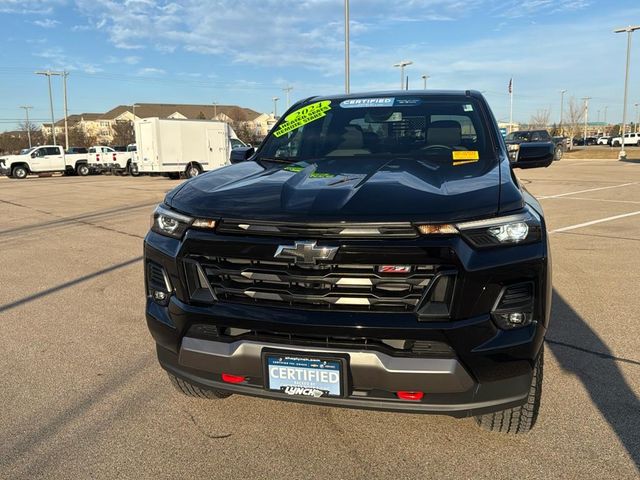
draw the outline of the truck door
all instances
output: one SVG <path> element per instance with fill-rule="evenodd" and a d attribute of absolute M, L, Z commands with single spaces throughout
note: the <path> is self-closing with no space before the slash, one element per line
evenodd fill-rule
<path fill-rule="evenodd" d="M 36 172 L 43 172 L 48 170 L 46 155 L 46 147 L 40 147 L 31 152 L 28 164 L 31 171 Z"/>
<path fill-rule="evenodd" d="M 229 155 L 229 141 L 225 129 L 219 128 L 211 129 L 207 129 L 207 157 L 208 167 L 204 170 L 209 170 L 220 167 L 228 163 Z"/>
<path fill-rule="evenodd" d="M 48 167 L 47 169 L 51 171 L 64 171 L 66 167 L 64 153 L 62 148 L 58 146 L 53 146 L 51 147 L 45 147 L 46 151 L 45 159 L 47 160 Z"/>

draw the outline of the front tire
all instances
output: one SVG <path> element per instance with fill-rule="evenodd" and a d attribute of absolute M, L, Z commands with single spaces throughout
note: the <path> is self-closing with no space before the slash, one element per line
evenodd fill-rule
<path fill-rule="evenodd" d="M 532 379 L 526 403 L 520 406 L 488 414 L 477 416 L 476 421 L 481 428 L 490 431 L 514 434 L 519 434 L 528 433 L 535 425 L 538 415 L 541 401 L 543 374 L 544 352 L 544 346 L 537 360 L 535 365 Z"/>
<path fill-rule="evenodd" d="M 12 170 L 12 177 L 16 179 L 23 179 L 27 177 L 28 173 L 26 167 L 22 166 L 14 166 Z"/>
<path fill-rule="evenodd" d="M 554 158 L 557 161 L 562 159 L 563 155 L 563 150 L 561 147 L 557 147 L 555 151 Z"/>
<path fill-rule="evenodd" d="M 76 172 L 78 176 L 84 176 L 82 177 L 89 175 L 90 171 L 90 170 L 87 164 L 80 164 L 76 166 Z"/>
<path fill-rule="evenodd" d="M 196 164 L 193 163 L 188 165 L 185 171 L 185 177 L 189 179 L 198 176 L 201 172 L 201 168 Z"/>
<path fill-rule="evenodd" d="M 167 372 L 172 384 L 177 391 L 187 396 L 191 397 L 217 400 L 224 399 L 230 396 L 231 394 L 216 390 L 206 389 L 199 386 L 195 385 L 188 381 L 177 377 Z"/>

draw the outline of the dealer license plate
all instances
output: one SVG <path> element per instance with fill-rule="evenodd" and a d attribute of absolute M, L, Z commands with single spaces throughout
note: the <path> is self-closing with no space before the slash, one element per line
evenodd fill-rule
<path fill-rule="evenodd" d="M 343 385 L 342 378 L 343 362 L 339 359 L 320 358 L 308 356 L 301 356 L 294 354 L 266 354 L 267 389 L 279 391 L 285 394 L 294 396 L 321 397 L 338 397 L 343 395 L 342 389 Z"/>

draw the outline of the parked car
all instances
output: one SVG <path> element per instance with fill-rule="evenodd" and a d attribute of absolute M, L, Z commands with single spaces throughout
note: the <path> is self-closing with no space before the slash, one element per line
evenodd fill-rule
<path fill-rule="evenodd" d="M 515 131 L 508 134 L 505 138 L 506 145 L 520 145 L 526 143 L 551 143 L 554 145 L 555 155 L 555 160 L 560 160 L 562 157 L 566 148 L 565 139 L 564 137 L 552 137 L 547 130 L 524 130 L 520 131 Z"/>
<path fill-rule="evenodd" d="M 574 137 L 573 142 L 574 146 L 589 146 L 596 145 L 597 143 L 597 138 L 592 136 L 587 136 L 589 137 Z"/>
<path fill-rule="evenodd" d="M 640 146 L 640 133 L 624 133 L 624 146 Z M 612 146 L 617 147 L 621 146 L 622 142 L 622 137 L 618 136 L 612 139 L 611 144 Z"/>
<path fill-rule="evenodd" d="M 611 145 L 611 138 L 613 137 L 607 136 L 602 136 L 597 138 L 597 144 L 600 145 Z"/>
<path fill-rule="evenodd" d="M 86 154 L 88 153 L 88 149 L 85 147 L 69 147 L 69 149 L 64 153 L 71 154 Z"/>
<path fill-rule="evenodd" d="M 19 179 L 24 179 L 30 174 L 61 172 L 70 174 L 75 173 L 81 176 L 89 175 L 90 171 L 87 161 L 87 154 L 67 154 L 61 146 L 51 145 L 46 145 L 29 149 L 23 154 L 0 157 L 0 174 Z"/>
<path fill-rule="evenodd" d="M 511 168 L 547 167 L 554 161 L 555 145 L 551 142 L 521 143 L 512 162 L 488 104 L 480 92 L 396 91 L 370 94 L 312 97 L 294 104 L 276 124 L 258 150 L 242 147 L 231 151 L 231 165 L 187 181 L 168 193 L 153 215 L 152 227 L 144 241 L 146 320 L 157 346 L 158 360 L 179 392 L 195 397 L 221 399 L 236 394 L 332 406 L 443 414 L 461 417 L 475 416 L 481 428 L 519 434 L 532 429 L 541 403 L 544 341 L 549 322 L 552 287 L 550 251 L 543 212 L 539 204 L 510 173 Z"/>

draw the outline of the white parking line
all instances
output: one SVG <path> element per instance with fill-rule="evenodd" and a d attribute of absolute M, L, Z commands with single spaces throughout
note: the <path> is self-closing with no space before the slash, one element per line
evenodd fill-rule
<path fill-rule="evenodd" d="M 591 221 L 583 223 L 555 229 L 548 233 L 559 233 L 580 228 L 590 226 L 592 225 L 624 218 L 637 215 L 640 215 L 640 210 L 634 212 L 613 216 Z"/>
<path fill-rule="evenodd" d="M 536 197 L 539 199 L 549 199 L 562 197 L 577 194 L 590 192 L 608 189 L 617 188 L 633 185 L 637 185 L 639 182 L 631 182 L 622 184 L 595 188 L 563 193 L 554 195 Z"/>
<path fill-rule="evenodd" d="M 578 197 L 570 197 L 572 198 L 568 198 L 568 200 L 575 200 L 592 201 L 610 203 L 617 203 L 636 204 L 640 204 L 640 201 L 626 200 L 603 199 L 596 198 Z"/>

